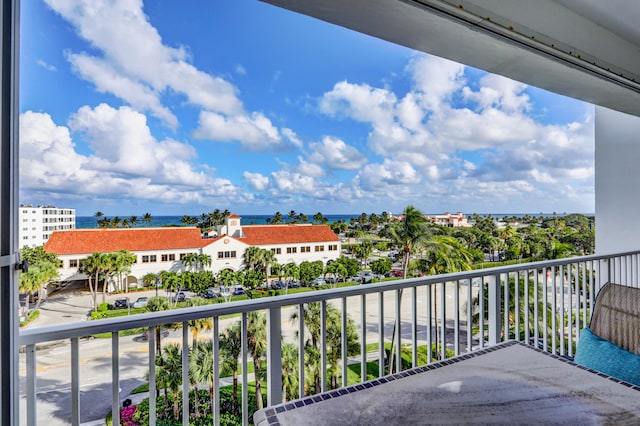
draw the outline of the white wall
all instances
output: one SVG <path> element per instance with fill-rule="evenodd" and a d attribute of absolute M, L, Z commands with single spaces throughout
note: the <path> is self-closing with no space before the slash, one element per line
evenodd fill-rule
<path fill-rule="evenodd" d="M 601 107 L 595 107 L 595 171 L 596 239 L 596 254 L 606 254 L 640 249 L 640 118 Z"/>

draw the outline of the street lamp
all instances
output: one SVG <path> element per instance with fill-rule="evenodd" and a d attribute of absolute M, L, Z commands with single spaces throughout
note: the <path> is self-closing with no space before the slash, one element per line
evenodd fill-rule
<path fill-rule="evenodd" d="M 157 276 L 156 274 L 155 287 L 156 293 L 156 297 L 158 297 L 158 291 L 159 287 L 161 284 L 161 279 L 158 274 Z"/>

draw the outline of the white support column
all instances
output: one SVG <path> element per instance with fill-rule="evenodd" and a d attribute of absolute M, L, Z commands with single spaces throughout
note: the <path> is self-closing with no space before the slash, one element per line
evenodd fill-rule
<path fill-rule="evenodd" d="M 488 325 L 489 327 L 488 334 L 489 345 L 494 345 L 500 342 L 501 338 L 501 324 L 502 326 L 501 317 L 500 294 L 501 290 L 500 285 L 500 276 L 491 275 L 484 278 L 488 284 L 488 308 Z"/>
<path fill-rule="evenodd" d="M 281 342 L 282 338 L 281 325 L 281 308 L 277 307 L 268 309 L 267 314 L 267 406 L 275 405 L 282 402 L 282 351 Z"/>
<path fill-rule="evenodd" d="M 595 107 L 595 174 L 596 254 L 606 254 L 637 250 L 640 239 L 640 228 L 634 225 L 634 213 L 640 209 L 640 193 L 637 189 L 640 184 L 640 175 L 637 168 L 640 163 L 640 118 L 601 107 Z"/>

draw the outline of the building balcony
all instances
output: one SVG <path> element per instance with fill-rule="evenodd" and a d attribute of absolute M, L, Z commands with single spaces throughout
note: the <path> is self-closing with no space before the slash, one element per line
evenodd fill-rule
<path fill-rule="evenodd" d="M 220 387 L 228 383 L 223 377 L 222 333 L 234 323 L 240 322 L 238 423 L 251 424 L 253 420 L 254 366 L 261 372 L 265 408 L 291 400 L 356 386 L 392 374 L 397 374 L 466 354 L 473 354 L 512 341 L 563 357 L 574 356 L 580 330 L 588 325 L 596 294 L 605 282 L 616 282 L 635 287 L 640 286 L 640 251 L 602 256 L 589 256 L 362 285 L 181 309 L 21 331 L 18 342 L 21 350 L 19 403 L 22 424 L 81 424 L 104 419 L 111 409 L 114 424 L 119 424 L 120 409 L 132 388 L 149 381 L 149 424 L 156 424 L 156 389 L 165 387 L 156 382 L 156 330 L 175 323 L 169 336 L 161 339 L 162 346 L 173 343 L 185 348 L 193 345 L 194 336 L 190 326 L 195 320 L 210 319 L 212 328 L 201 331 L 196 338 L 211 344 L 213 355 L 206 368 L 214 385 L 212 403 L 199 406 L 200 416 L 209 410 L 216 425 L 228 407 L 222 402 Z M 188 394 L 193 387 L 189 379 L 190 351 L 181 351 L 178 393 Z M 181 405 L 179 417 L 185 425 L 196 418 L 188 403 Z M 148 328 L 147 339 L 141 342 L 124 331 Z M 255 312 L 265 313 L 265 323 L 255 328 Z M 86 337 L 105 333 L 111 337 L 91 340 Z M 259 349 L 254 348 L 255 339 L 262 339 Z"/>

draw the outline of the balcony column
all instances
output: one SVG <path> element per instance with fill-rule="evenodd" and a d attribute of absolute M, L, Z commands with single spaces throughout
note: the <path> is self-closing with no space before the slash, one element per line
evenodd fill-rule
<path fill-rule="evenodd" d="M 282 402 L 282 351 L 281 342 L 282 338 L 281 327 L 281 307 L 269 308 L 267 312 L 267 406 L 271 406 Z"/>
<path fill-rule="evenodd" d="M 18 90 L 19 24 L 19 0 L 3 0 L 0 12 L 1 62 L 1 78 L 0 89 L 1 93 L 0 120 L 0 372 L 1 376 L 0 387 L 0 425 L 19 425 L 18 334 L 18 274 L 15 267 L 18 250 L 18 226 L 17 221 L 18 209 Z"/>
<path fill-rule="evenodd" d="M 501 317 L 500 300 L 501 302 L 500 293 L 500 276 L 498 275 L 485 277 L 486 282 L 488 285 L 488 334 L 489 345 L 495 345 L 501 341 Z"/>

